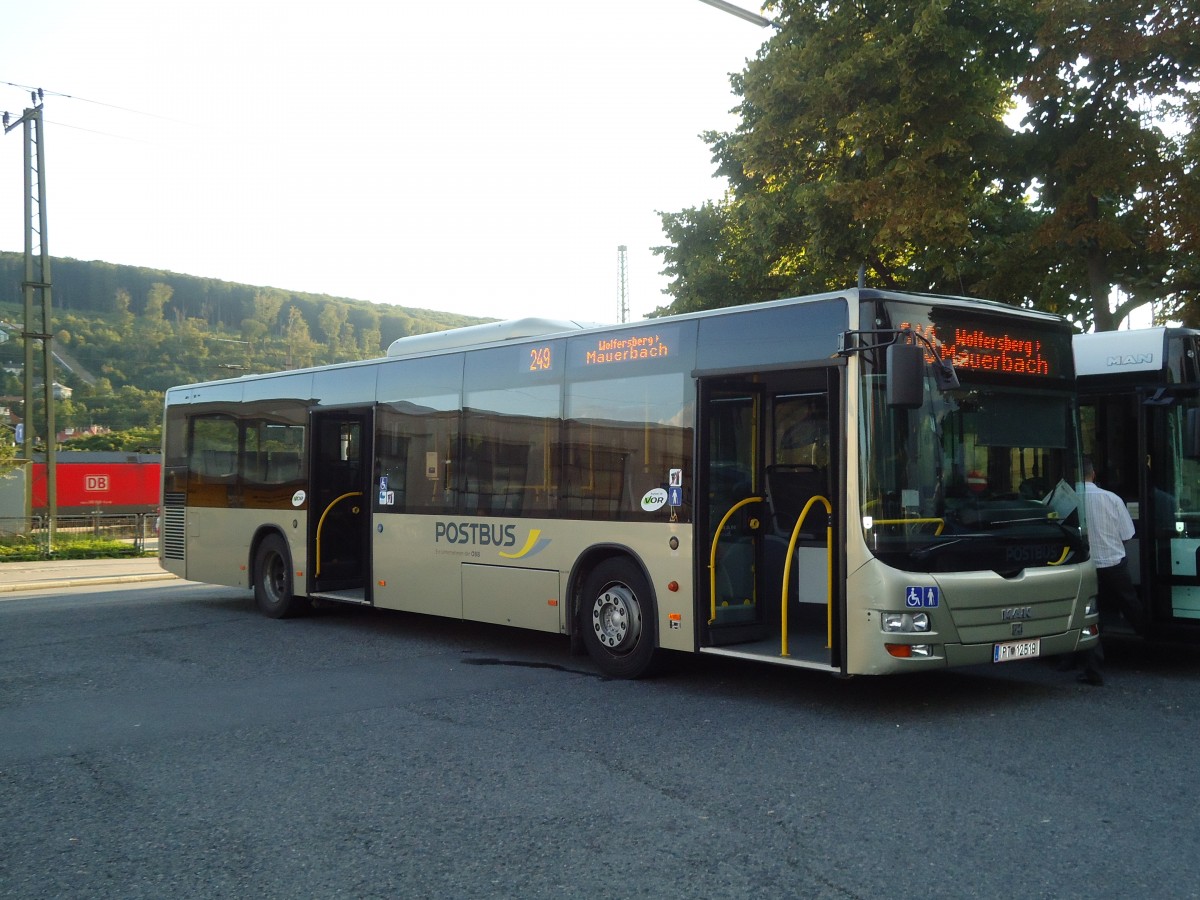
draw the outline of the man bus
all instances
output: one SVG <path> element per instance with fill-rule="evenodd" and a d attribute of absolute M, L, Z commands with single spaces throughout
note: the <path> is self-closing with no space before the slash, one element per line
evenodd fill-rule
<path fill-rule="evenodd" d="M 185 386 L 168 390 L 165 406 L 162 565 L 189 580 L 252 588 L 264 614 L 295 615 L 313 600 L 346 602 L 563 633 L 612 677 L 636 677 L 650 670 L 662 650 L 719 654 L 850 675 L 1020 660 L 1086 649 L 1096 637 L 1095 585 L 1075 490 L 1080 461 L 1069 324 L 1057 317 L 969 299 L 855 289 L 600 328 L 534 319 L 398 339 L 381 359 Z"/>

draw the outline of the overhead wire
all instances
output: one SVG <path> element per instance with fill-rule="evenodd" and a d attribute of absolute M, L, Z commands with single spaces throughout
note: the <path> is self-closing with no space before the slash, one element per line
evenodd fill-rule
<path fill-rule="evenodd" d="M 28 91 L 37 103 L 46 96 L 59 97 L 110 109 L 182 125 L 188 124 L 171 117 L 134 108 L 83 97 L 74 94 L 31 86 L 0 79 L 0 86 Z M 58 120 L 46 119 L 47 123 L 60 127 L 125 140 L 145 142 L 138 138 L 133 138 L 121 134 L 79 126 Z M 0 110 L 3 114 L 3 121 L 6 128 L 13 117 L 19 118 L 21 114 L 8 110 Z"/>
<path fill-rule="evenodd" d="M 0 80 L 0 85 L 11 87 L 31 92 L 70 99 L 144 116 L 172 121 L 170 117 L 133 108 L 82 97 L 77 95 Z"/>

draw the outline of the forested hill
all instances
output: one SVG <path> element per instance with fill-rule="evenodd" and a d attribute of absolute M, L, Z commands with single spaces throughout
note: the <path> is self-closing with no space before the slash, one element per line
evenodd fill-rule
<path fill-rule="evenodd" d="M 194 319 L 202 321 L 209 329 L 240 332 L 247 322 L 262 321 L 263 303 L 257 299 L 262 295 L 268 298 L 267 308 L 278 305 L 285 321 L 291 308 L 298 309 L 315 335 L 319 332 L 320 317 L 330 305 L 340 312 L 324 315 L 346 320 L 359 335 L 378 329 L 381 344 L 368 348 L 369 356 L 382 352 L 390 342 L 398 337 L 477 323 L 484 320 L 459 314 L 247 285 L 147 268 L 52 257 L 53 306 L 56 313 L 86 315 L 127 311 L 138 317 L 147 310 L 155 285 L 164 285 L 171 290 L 162 312 L 168 320 Z M 22 253 L 0 251 L 0 302 L 21 304 L 24 261 Z"/>
<path fill-rule="evenodd" d="M 153 425 L 161 414 L 161 393 L 169 386 L 254 372 L 264 372 L 381 356 L 395 338 L 471 324 L 486 320 L 452 313 L 246 285 L 139 267 L 53 258 L 52 331 L 63 361 L 54 379 L 74 390 L 72 399 L 56 406 L 56 422 L 82 429 L 94 424 L 116 429 Z M 11 339 L 0 345 L 0 361 L 8 369 L 20 366 L 24 355 L 18 335 L 23 325 L 23 254 L 0 251 L 0 316 Z M 7 396 L 21 395 L 21 376 L 7 372 L 1 391 Z"/>

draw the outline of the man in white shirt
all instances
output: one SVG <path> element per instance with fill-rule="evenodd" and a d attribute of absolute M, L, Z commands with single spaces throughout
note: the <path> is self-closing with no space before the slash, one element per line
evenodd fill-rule
<path fill-rule="evenodd" d="M 1141 633 L 1145 630 L 1144 613 L 1128 571 L 1124 542 L 1131 539 L 1136 531 L 1124 501 L 1118 495 L 1094 485 L 1095 471 L 1091 457 L 1083 457 L 1083 488 L 1090 553 L 1097 569 L 1099 607 L 1102 612 L 1120 611 L 1135 630 Z M 1098 640 L 1094 649 L 1083 655 L 1081 662 L 1083 671 L 1077 678 L 1082 682 L 1095 685 L 1104 684 L 1100 668 L 1103 661 L 1103 651 Z"/>

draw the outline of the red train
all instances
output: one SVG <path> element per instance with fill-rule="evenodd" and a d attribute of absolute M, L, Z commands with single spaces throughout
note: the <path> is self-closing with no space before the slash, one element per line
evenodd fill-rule
<path fill-rule="evenodd" d="M 161 457 L 156 454 L 104 452 L 60 451 L 56 456 L 56 506 L 59 515 L 80 515 L 98 512 L 116 514 L 154 513 L 159 509 L 161 484 Z M 32 506 L 34 514 L 45 514 L 47 501 L 46 466 L 43 458 L 33 463 L 32 484 Z"/>

